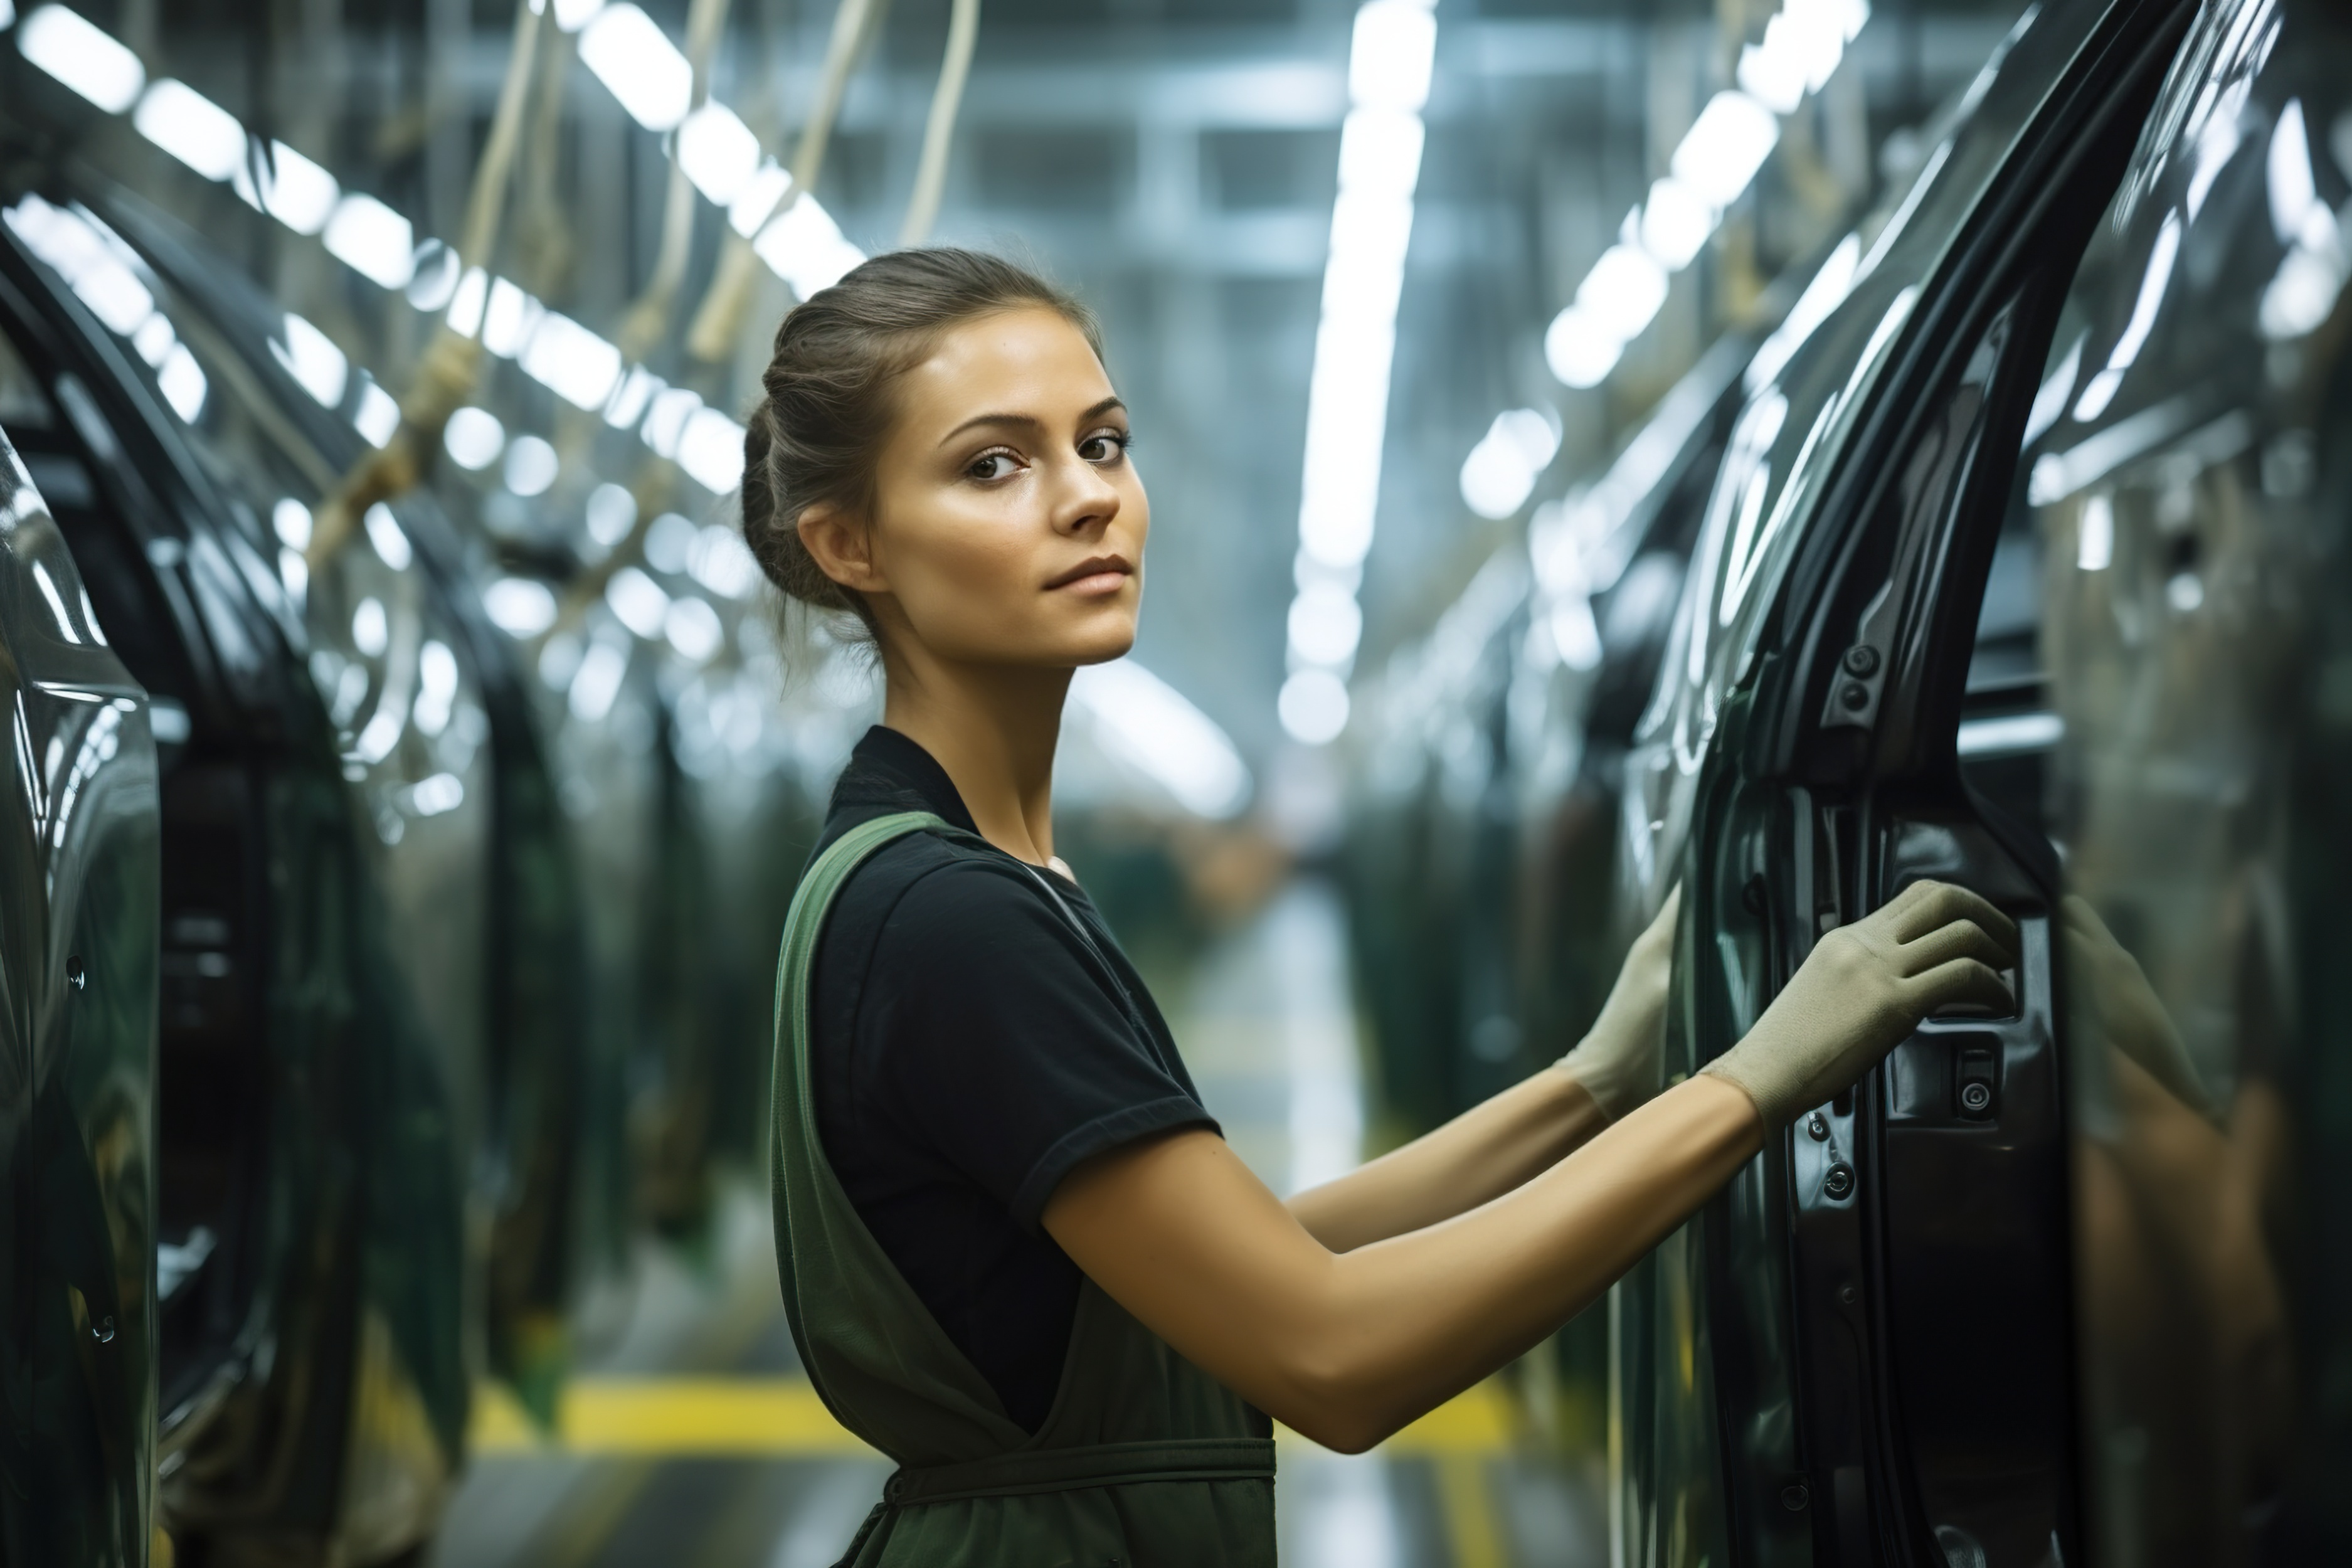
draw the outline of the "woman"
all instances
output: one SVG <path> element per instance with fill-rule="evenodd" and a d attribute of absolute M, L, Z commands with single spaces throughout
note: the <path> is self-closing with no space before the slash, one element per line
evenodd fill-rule
<path fill-rule="evenodd" d="M 1223 1143 L 1145 987 L 1054 851 L 1049 778 L 1072 670 L 1126 654 L 1135 637 L 1150 510 L 1091 319 L 1070 297 L 997 258 L 930 249 L 876 258 L 785 318 L 747 439 L 745 531 L 767 573 L 790 596 L 856 617 L 874 640 L 887 686 L 884 717 L 854 752 L 788 924 L 779 978 L 775 1183 L 783 1294 L 806 1369 L 835 1415 L 902 1465 L 844 1562 L 968 1568 L 1057 1563 L 1272 1563 L 1272 1417 L 1335 1449 L 1360 1451 L 1518 1355 L 1596 1298 L 1794 1117 L 1843 1089 L 1929 1011 L 1954 1002 L 2009 1006 L 1997 970 L 2011 962 L 2013 928 L 1972 893 L 1927 883 L 1822 942 L 1748 1037 L 1694 1079 L 1654 1096 L 1675 899 L 1637 942 L 1593 1032 L 1558 1065 L 1394 1153 L 1285 1203 Z"/>

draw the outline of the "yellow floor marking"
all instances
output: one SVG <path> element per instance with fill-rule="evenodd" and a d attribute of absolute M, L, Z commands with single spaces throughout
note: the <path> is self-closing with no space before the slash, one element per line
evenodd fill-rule
<path fill-rule="evenodd" d="M 872 1452 L 835 1420 L 805 1381 L 797 1379 L 664 1378 L 574 1380 L 559 1396 L 555 1433 L 539 1433 L 505 1389 L 489 1386 L 478 1390 L 471 1447 L 479 1455 L 552 1451 L 576 1455 L 829 1456 Z"/>
<path fill-rule="evenodd" d="M 574 1379 L 559 1396 L 555 1432 L 541 1432 L 504 1387 L 487 1384 L 477 1389 L 470 1434 L 470 1447 L 477 1456 L 547 1454 L 778 1458 L 867 1455 L 873 1451 L 834 1420 L 808 1383 L 797 1378 L 614 1377 Z M 1480 1384 L 1408 1426 L 1382 1447 L 1391 1455 L 1475 1458 L 1502 1453 L 1509 1447 L 1510 1423 L 1507 1398 L 1490 1384 Z M 1307 1441 L 1284 1430 L 1286 1447 Z"/>

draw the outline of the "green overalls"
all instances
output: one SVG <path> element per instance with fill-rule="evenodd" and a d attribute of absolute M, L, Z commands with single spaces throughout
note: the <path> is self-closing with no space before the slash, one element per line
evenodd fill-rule
<path fill-rule="evenodd" d="M 850 1430 L 899 1464 L 841 1563 L 841 1568 L 1271 1568 L 1276 1562 L 1271 1424 L 1166 1345 L 1088 1280 L 1083 1280 L 1058 1393 L 1042 1428 L 1033 1436 L 1007 1416 L 991 1385 L 954 1345 L 866 1227 L 824 1155 L 810 1085 L 808 1011 L 814 960 L 823 922 L 837 892 L 864 858 L 903 835 L 922 830 L 982 844 L 931 813 L 886 816 L 849 830 L 810 868 L 793 899 L 780 952 L 773 1094 L 773 1199 L 783 1300 L 803 1363 L 825 1406 Z"/>

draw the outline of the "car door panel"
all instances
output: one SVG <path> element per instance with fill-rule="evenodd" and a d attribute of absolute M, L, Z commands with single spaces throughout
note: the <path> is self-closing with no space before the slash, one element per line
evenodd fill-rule
<path fill-rule="evenodd" d="M 6 437 L 0 431 L 0 687 L 10 736 L 0 760 L 5 853 L 0 863 L 0 1167 L 6 1171 L 5 1221 L 0 1224 L 0 1562 L 134 1568 L 147 1561 L 153 1477 L 156 1342 L 153 1282 L 157 838 L 156 767 L 145 696 L 102 637 L 65 540 Z M 0 340 L 0 381 L 22 370 Z"/>
<path fill-rule="evenodd" d="M 1931 1020 L 1859 1085 L 1794 1129 L 1794 1268 L 1820 1473 L 1826 1472 L 1837 1561 L 2036 1561 L 2074 1537 L 2065 1292 L 2063 1121 L 2047 960 L 2052 888 L 1979 820 L 1937 724 L 1955 705 L 1967 660 L 1951 658 L 1950 620 L 1974 631 L 1975 594 L 2009 490 L 2018 433 L 2040 369 L 2053 288 L 2039 267 L 1979 280 L 1978 329 L 1943 352 L 1948 381 L 1917 399 L 1906 445 L 1866 456 L 1886 475 L 1801 626 L 1820 672 L 1809 680 L 1801 658 L 1776 671 L 1793 693 L 1821 689 L 1817 725 L 1800 745 L 1801 771 L 1816 780 L 1828 878 L 1808 910 L 1815 933 L 1881 905 L 1911 881 L 1932 878 L 1975 889 L 2018 921 L 2021 943 L 2012 1017 Z"/>
<path fill-rule="evenodd" d="M 1984 579 L 2014 501 L 2019 438 L 2037 392 L 2066 278 L 2128 155 L 2189 16 L 2182 5 L 2047 7 L 2000 68 L 2029 100 L 1975 190 L 1921 205 L 1904 238 L 1927 253 L 1916 282 L 1851 301 L 1790 363 L 1785 413 L 1759 390 L 1718 481 L 1717 564 L 1684 604 L 1690 673 L 1670 670 L 1646 727 L 1671 778 L 1705 742 L 1690 799 L 1687 872 L 1701 889 L 1688 988 L 1698 1061 L 1735 1041 L 1821 936 L 1927 876 L 1975 887 L 2019 921 L 2022 943 L 2011 1016 L 1932 1019 L 1850 1093 L 1802 1118 L 1763 1171 L 1786 1215 L 1782 1259 L 1708 1281 L 1716 1342 L 1780 1331 L 1751 1299 L 1775 1272 L 1785 1307 L 1793 1476 L 1767 1476 L 1772 1458 L 1740 1436 L 1774 1418 L 1772 1401 L 1717 1369 L 1729 1498 L 1779 1489 L 1783 1514 L 1804 1517 L 1815 1563 L 2063 1563 L 2077 1552 L 2067 1221 L 2066 1099 L 2052 931 L 2057 893 L 2053 857 L 1962 778 L 1956 740 Z M 1723 1198 L 1704 1214 L 1723 1259 L 1757 1257 L 1771 1229 Z M 1735 1562 L 1768 1562 L 1780 1551 L 1753 1504 L 1738 1512 Z M 1786 551 L 1777 583 L 1756 561 Z"/>

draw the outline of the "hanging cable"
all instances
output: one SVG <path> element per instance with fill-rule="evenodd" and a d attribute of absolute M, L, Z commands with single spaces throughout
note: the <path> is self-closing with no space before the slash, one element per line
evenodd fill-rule
<path fill-rule="evenodd" d="M 850 77 L 886 16 L 889 0 L 842 0 L 828 45 L 828 53 L 816 100 L 797 147 L 792 172 L 795 195 L 811 188 L 820 173 Z"/>
<path fill-rule="evenodd" d="M 954 0 L 940 73 L 933 94 L 913 189 L 898 241 L 901 247 L 918 247 L 925 242 L 936 219 L 942 198 L 958 110 L 976 45 L 982 0 Z"/>
<path fill-rule="evenodd" d="M 625 314 L 615 337 L 625 360 L 634 363 L 646 358 L 668 333 L 676 298 L 690 256 L 696 195 L 678 158 L 678 136 L 672 133 L 661 245 L 648 283 Z M 641 561 L 644 538 L 672 488 L 676 471 L 668 461 L 648 456 L 628 487 L 637 510 L 631 531 L 601 560 L 586 566 L 567 583 L 556 617 L 541 640 L 572 629 L 604 594 L 612 577 L 623 567 Z M 692 0 L 687 25 L 687 56 L 693 72 L 688 117 L 709 100 L 711 61 L 723 31 L 730 0 Z"/>
<path fill-rule="evenodd" d="M 449 328 L 446 317 L 419 363 L 415 379 L 402 406 L 402 421 L 383 447 L 361 459 L 318 510 L 305 560 L 316 577 L 352 538 L 368 508 L 414 489 L 426 471 L 449 416 L 473 389 L 482 350 L 478 338 Z M 486 266 L 495 245 L 529 90 L 541 15 L 530 0 L 520 0 L 508 66 L 489 134 L 474 173 L 457 257 L 458 277 Z"/>
<path fill-rule="evenodd" d="M 575 232 L 559 188 L 566 91 L 576 53 L 575 37 L 560 29 L 541 40 L 538 52 L 539 80 L 525 138 L 518 155 L 519 183 L 512 205 L 510 251 L 515 279 L 542 300 L 558 292 L 568 279 L 576 250 Z"/>
<path fill-rule="evenodd" d="M 842 0 L 835 14 L 818 94 L 801 135 L 790 172 L 793 181 L 776 212 L 781 216 L 817 179 L 850 76 L 887 11 L 887 0 Z M 688 331 L 688 353 L 707 363 L 719 363 L 733 352 L 757 278 L 757 258 L 749 238 L 730 234 L 710 284 Z"/>
<path fill-rule="evenodd" d="M 672 132 L 661 241 L 654 268 L 645 289 L 625 314 L 616 337 L 625 361 L 633 363 L 645 359 L 667 334 L 674 304 L 690 259 L 697 196 L 678 154 L 683 130 Z M 711 61 L 729 11 L 729 0 L 692 0 L 688 16 L 686 54 L 693 73 L 688 116 L 703 108 L 709 97 Z"/>

